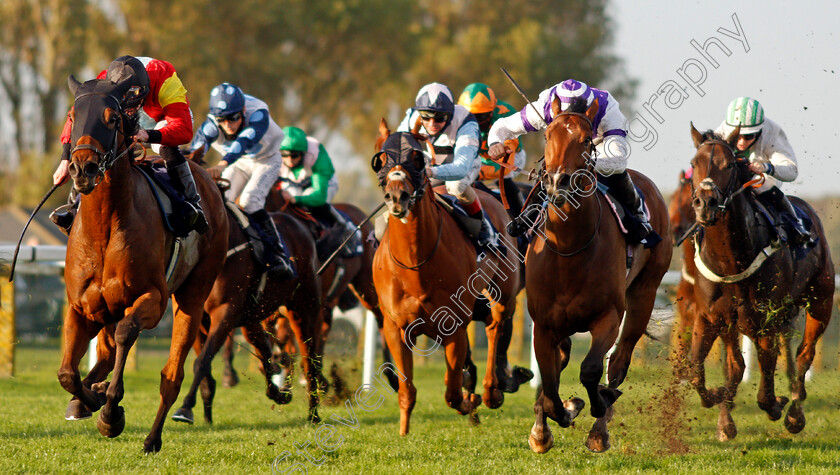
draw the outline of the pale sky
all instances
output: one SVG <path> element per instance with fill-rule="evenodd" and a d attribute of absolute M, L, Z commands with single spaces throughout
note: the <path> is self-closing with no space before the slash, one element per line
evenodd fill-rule
<path fill-rule="evenodd" d="M 799 165 L 799 178 L 783 188 L 785 192 L 807 197 L 839 194 L 840 171 L 834 162 L 840 161 L 838 109 L 840 105 L 840 33 L 836 19 L 837 5 L 826 1 L 813 2 L 737 1 L 670 2 L 649 0 L 614 0 L 610 11 L 616 27 L 613 51 L 623 59 L 627 73 L 640 80 L 635 101 L 620 106 L 628 119 L 640 115 L 658 133 L 658 141 L 648 150 L 644 149 L 645 141 L 630 141 L 633 147 L 629 166 L 648 174 L 666 194 L 676 187 L 678 171 L 687 166 L 694 152 L 689 132 L 689 120 L 700 130 L 715 129 L 724 118 L 728 103 L 739 95 L 757 98 L 764 108 L 766 116 L 781 125 L 794 149 Z M 649 103 L 662 122 L 658 123 L 643 105 L 669 80 L 684 88 L 688 98 L 670 90 L 673 109 L 667 106 L 662 95 Z M 702 46 L 714 36 L 732 53 L 728 56 L 716 46 L 708 43 L 708 55 L 720 65 L 716 69 L 690 44 L 692 39 Z M 704 81 L 696 87 L 704 92 L 703 97 L 682 78 L 678 71 L 683 68 L 686 75 L 696 79 L 707 73 Z M 734 36 L 740 36 L 732 14 L 736 15 L 749 50 L 737 39 L 718 31 L 721 27 Z M 640 136 L 644 127 L 640 119 L 632 125 Z"/>

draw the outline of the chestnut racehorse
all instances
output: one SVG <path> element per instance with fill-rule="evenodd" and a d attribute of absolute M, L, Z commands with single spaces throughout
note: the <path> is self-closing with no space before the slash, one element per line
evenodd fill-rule
<path fill-rule="evenodd" d="M 227 221 L 221 195 L 209 175 L 196 165 L 190 164 L 209 228 L 204 235 L 190 234 L 185 240 L 188 246 L 168 275 L 167 267 L 176 245 L 174 235 L 165 228 L 154 193 L 139 171 L 132 167 L 129 138 L 133 131 L 123 129 L 124 120 L 119 101 L 130 84 L 114 84 L 107 80 L 92 80 L 81 84 L 71 76 L 68 82 L 75 96 L 71 142 L 72 147 L 70 173 L 76 190 L 84 195 L 67 243 L 65 278 L 69 307 L 64 323 L 65 349 L 58 375 L 61 386 L 75 396 L 67 410 L 67 419 L 83 418 L 103 406 L 97 424 L 100 433 L 108 437 L 117 437 L 125 427 L 124 410 L 119 404 L 124 394 L 123 376 L 127 355 L 141 330 L 153 328 L 158 324 L 172 294 L 174 320 L 169 358 L 161 373 L 160 405 L 150 433 L 143 444 L 146 452 L 158 451 L 162 445 L 161 434 L 167 413 L 177 397 L 183 377 L 183 364 L 200 326 L 203 305 L 224 262 L 228 235 Z M 101 363 L 82 382 L 78 367 L 90 341 L 105 326 L 104 337 L 100 343 Z M 103 380 L 113 370 L 113 382 L 93 385 Z M 115 348 L 116 355 L 108 355 Z"/>
<path fill-rule="evenodd" d="M 687 238 L 679 245 L 682 253 L 681 278 L 676 290 L 676 303 L 678 316 L 672 331 L 676 340 L 671 357 L 671 362 L 677 376 L 683 379 L 688 379 L 687 358 L 694 312 L 694 287 L 696 268 L 694 261 L 694 245 L 691 239 Z M 684 236 L 695 222 L 695 217 L 692 205 L 690 174 L 682 170 L 679 175 L 678 187 L 672 196 L 669 205 L 669 218 L 673 237 L 675 241 Z"/>
<path fill-rule="evenodd" d="M 731 440 L 738 433 L 731 415 L 735 395 L 744 370 L 744 361 L 739 349 L 739 332 L 749 337 L 755 344 L 761 374 L 757 399 L 759 407 L 773 420 L 780 419 L 788 398 L 775 396 L 774 379 L 781 334 L 789 331 L 801 308 L 806 310 L 806 322 L 796 361 L 796 376 L 792 390 L 792 401 L 784 422 L 788 432 L 797 433 L 806 426 L 802 405 L 806 397 L 805 376 L 815 355 L 815 345 L 829 323 L 834 291 L 834 270 L 821 223 L 813 208 L 799 198 L 791 197 L 791 202 L 806 212 L 813 224 L 811 232 L 820 242 L 804 256 L 794 256 L 795 252 L 788 246 L 774 242 L 774 234 L 756 212 L 754 194 L 744 191 L 751 182 L 752 174 L 743 162 L 736 161 L 734 149 L 740 130 L 736 129 L 726 139 L 709 132 L 702 134 L 691 125 L 691 135 L 697 151 L 692 161 L 693 205 L 697 221 L 703 228 L 703 239 L 695 239 L 698 272 L 695 287 L 696 311 L 694 321 L 690 359 L 693 369 L 693 381 L 704 407 L 720 406 L 717 434 L 718 440 Z M 727 352 L 727 376 L 725 387 L 706 389 L 704 361 L 714 341 L 719 336 L 724 340 Z"/>
<path fill-rule="evenodd" d="M 211 374 L 211 360 L 225 343 L 234 328 L 241 327 L 246 338 L 256 350 L 256 355 L 261 362 L 267 385 L 266 396 L 280 405 L 291 402 L 292 393 L 289 388 L 277 388 L 271 377 L 279 373 L 279 368 L 272 361 L 272 340 L 263 327 L 263 321 L 271 316 L 280 308 L 289 321 L 300 345 L 304 372 L 307 376 L 309 397 L 309 421 L 320 422 L 317 410 L 319 386 L 321 379 L 321 353 L 316 343 L 320 340 L 321 322 L 320 302 L 321 286 L 316 274 L 318 264 L 314 243 L 308 231 L 291 217 L 280 213 L 271 213 L 272 217 L 286 244 L 297 274 L 296 278 L 280 280 L 260 270 L 260 266 L 248 244 L 248 238 L 237 222 L 237 218 L 229 209 L 229 251 L 223 270 L 219 275 L 204 306 L 210 324 L 194 345 L 198 355 L 194 365 L 194 379 L 181 407 L 173 415 L 173 420 L 192 423 L 197 390 L 201 384 L 205 421 L 212 424 L 212 403 L 216 386 Z"/>
<path fill-rule="evenodd" d="M 527 254 L 526 277 L 527 302 L 534 324 L 534 347 L 543 381 L 542 391 L 534 407 L 536 419 L 528 442 L 534 452 L 543 453 L 553 446 L 553 437 L 546 419 L 550 418 L 567 428 L 583 406 L 583 401 L 576 398 L 563 402 L 558 395 L 559 375 L 568 363 L 571 345 L 570 336 L 578 332 L 590 332 L 592 340 L 588 354 L 581 363 L 580 380 L 589 395 L 592 416 L 597 419 L 585 443 L 591 451 L 602 452 L 610 447 L 607 425 L 613 414 L 613 403 L 621 394 L 618 388 L 626 376 L 635 344 L 643 334 L 650 319 L 657 288 L 670 263 L 672 253 L 671 236 L 666 205 L 656 186 L 645 175 L 631 171 L 633 182 L 643 191 L 650 214 L 650 223 L 663 240 L 650 249 L 634 246 L 631 268 L 627 269 L 628 246 L 603 194 L 595 191 L 593 168 L 592 124 L 598 111 L 597 98 L 588 109 L 583 101 L 571 105 L 568 111 L 562 113 L 559 101 L 555 99 L 552 109 L 556 117 L 546 130 L 545 167 L 541 180 L 549 201 L 545 217 L 544 234 L 532 241 Z M 606 388 L 599 384 L 603 377 L 605 355 L 617 339 L 617 348 L 610 358 Z"/>
<path fill-rule="evenodd" d="M 413 384 L 413 353 L 427 356 L 443 345 L 447 364 L 445 401 L 462 415 L 473 413 L 482 400 L 475 394 L 461 391 L 464 364 L 467 350 L 466 328 L 472 317 L 474 306 L 491 305 L 491 314 L 485 319 L 488 344 L 487 368 L 483 382 L 485 405 L 498 408 L 504 400 L 495 371 L 496 355 L 500 329 L 504 320 L 510 318 L 514 312 L 519 284 L 519 263 L 515 241 L 505 234 L 500 237 L 507 251 L 489 249 L 479 264 L 473 243 L 459 228 L 455 220 L 437 201 L 425 172 L 426 160 L 417 136 L 403 132 L 392 134 L 383 118 L 380 124 L 380 135 L 372 165 L 379 177 L 389 214 L 388 226 L 374 257 L 373 276 L 384 318 L 384 332 L 387 344 L 401 373 L 399 385 L 400 435 L 409 433 L 410 416 L 416 400 L 416 389 Z M 504 229 L 510 217 L 495 198 L 478 191 L 482 206 L 497 229 Z M 416 348 L 416 336 L 423 333 L 435 342 L 432 348 Z"/>

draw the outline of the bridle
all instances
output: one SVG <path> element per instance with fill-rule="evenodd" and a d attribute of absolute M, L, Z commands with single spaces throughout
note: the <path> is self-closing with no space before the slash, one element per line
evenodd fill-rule
<path fill-rule="evenodd" d="M 94 181 L 94 187 L 99 184 L 104 177 L 105 172 L 112 168 L 116 161 L 127 154 L 137 142 L 136 138 L 128 147 L 118 154 L 117 149 L 119 145 L 117 138 L 118 133 L 127 138 L 128 136 L 122 129 L 124 114 L 119 100 L 110 94 L 90 92 L 81 94 L 75 98 L 74 105 L 80 99 L 87 96 L 102 96 L 114 102 L 118 117 L 118 122 L 114 128 L 113 134 L 110 137 L 108 149 L 104 151 L 100 149 L 95 144 L 78 144 L 71 149 L 71 155 L 80 150 L 89 150 L 94 152 L 98 157 L 98 168 L 97 177 Z"/>
<path fill-rule="evenodd" d="M 750 180 L 739 187 L 737 183 L 738 170 L 736 166 L 739 162 L 739 158 L 734 158 L 733 166 L 725 189 L 723 190 L 708 176 L 701 181 L 700 184 L 709 187 L 724 199 L 718 207 L 721 213 L 725 213 L 733 199 L 750 187 L 756 188 L 763 185 L 765 178 L 763 174 L 758 178 Z M 702 142 L 701 146 L 706 145 L 711 145 L 711 149 L 709 159 L 710 168 L 709 173 L 710 175 L 716 145 L 720 145 L 730 152 L 734 156 L 734 151 L 731 145 L 724 141 L 715 139 Z M 691 196 L 692 202 L 696 197 L 697 190 L 694 186 L 693 181 L 690 181 L 691 187 Z"/>
<path fill-rule="evenodd" d="M 589 126 L 588 143 L 588 149 L 585 153 L 586 171 L 590 173 L 594 171 L 596 165 L 597 153 L 595 144 L 592 138 L 593 125 L 589 117 L 582 113 L 567 111 L 559 113 L 556 118 L 562 116 L 573 116 L 581 118 Z M 538 176 L 538 180 L 545 189 L 547 184 L 546 181 L 551 178 L 547 170 L 544 155 L 541 160 L 542 164 Z M 558 182 L 562 182 L 569 175 L 563 171 L 558 178 Z"/>

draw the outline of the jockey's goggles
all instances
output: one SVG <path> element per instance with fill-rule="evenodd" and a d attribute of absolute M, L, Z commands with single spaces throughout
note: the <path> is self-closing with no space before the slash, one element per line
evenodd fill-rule
<path fill-rule="evenodd" d="M 234 122 L 238 121 L 242 119 L 242 112 L 236 112 L 231 114 L 220 116 L 215 116 L 217 123 L 228 122 Z"/>
<path fill-rule="evenodd" d="M 446 122 L 449 118 L 449 114 L 445 113 L 430 111 L 419 111 L 419 113 L 421 120 L 426 121 L 431 120 L 435 122 L 442 123 Z"/>
<path fill-rule="evenodd" d="M 740 137 L 747 141 L 750 141 L 756 138 L 758 134 L 759 133 L 753 133 L 749 134 L 741 134 Z"/>
<path fill-rule="evenodd" d="M 123 109 L 130 109 L 135 108 L 141 105 L 144 99 L 148 92 L 148 88 L 141 86 L 132 86 L 123 96 L 122 105 Z"/>
<path fill-rule="evenodd" d="M 294 159 L 302 157 L 303 153 L 298 151 L 287 151 L 283 150 L 285 151 L 281 151 L 281 156 L 285 158 L 292 158 Z"/>

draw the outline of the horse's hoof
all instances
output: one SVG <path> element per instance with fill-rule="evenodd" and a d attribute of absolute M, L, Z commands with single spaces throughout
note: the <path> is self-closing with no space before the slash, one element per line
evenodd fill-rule
<path fill-rule="evenodd" d="M 602 433 L 590 432 L 585 443 L 588 450 L 595 453 L 602 453 L 606 451 L 611 447 L 609 439 L 609 433 L 607 432 Z"/>
<path fill-rule="evenodd" d="M 521 385 L 529 381 L 534 378 L 534 373 L 529 369 L 523 367 L 517 366 L 513 367 L 512 375 L 517 384 Z"/>
<path fill-rule="evenodd" d="M 622 391 L 616 388 L 603 387 L 599 389 L 599 394 L 605 407 L 611 407 L 618 398 L 622 395 Z"/>
<path fill-rule="evenodd" d="M 194 424 L 194 416 L 191 408 L 181 407 L 172 415 L 172 420 L 179 422 L 185 422 L 189 424 Z"/>
<path fill-rule="evenodd" d="M 150 435 L 144 440 L 144 452 L 147 454 L 152 453 L 156 453 L 160 451 L 162 444 L 162 440 L 158 438 L 157 440 Z"/>
<path fill-rule="evenodd" d="M 119 436 L 123 431 L 125 427 L 125 418 L 124 409 L 120 406 L 116 406 L 112 412 L 110 417 L 110 421 L 106 421 L 106 417 L 104 412 L 100 412 L 97 422 L 97 427 L 101 435 L 112 438 Z"/>
<path fill-rule="evenodd" d="M 579 414 L 585 406 L 585 402 L 582 398 L 574 397 L 563 402 L 563 405 L 567 412 L 568 412 L 570 421 L 575 419 Z"/>
<path fill-rule="evenodd" d="M 497 388 L 493 388 L 483 394 L 483 401 L 486 406 L 492 409 L 496 409 L 503 405 L 504 399 L 504 393 Z"/>
<path fill-rule="evenodd" d="M 803 430 L 806 424 L 805 417 L 800 405 L 794 402 L 790 407 L 784 421 L 785 428 L 792 434 L 797 434 Z"/>
<path fill-rule="evenodd" d="M 78 399 L 73 398 L 68 404 L 65 414 L 65 420 L 70 421 L 74 421 L 87 419 L 92 417 L 92 412 L 88 410 L 82 402 Z"/>
<path fill-rule="evenodd" d="M 542 435 L 535 433 L 534 427 L 532 429 L 528 441 L 530 449 L 536 453 L 546 453 L 553 447 L 554 441 L 553 435 L 550 430 L 546 430 Z"/>
<path fill-rule="evenodd" d="M 223 387 L 227 388 L 231 388 L 236 386 L 239 382 L 238 373 L 234 370 L 224 370 L 223 375 L 222 383 Z"/>
<path fill-rule="evenodd" d="M 469 414 L 469 421 L 470 425 L 475 426 L 476 426 L 480 425 L 481 421 L 480 422 L 480 417 L 477 410 L 472 410 L 474 411 Z"/>
<path fill-rule="evenodd" d="M 278 404 L 283 405 L 290 403 L 292 400 L 292 392 L 289 390 L 285 391 L 272 384 L 268 386 L 267 393 L 267 397 L 272 400 Z"/>
<path fill-rule="evenodd" d="M 319 415 L 316 410 L 312 409 L 314 410 L 310 410 L 308 418 L 309 423 L 315 424 L 319 424 L 321 421 L 321 419 Z"/>
<path fill-rule="evenodd" d="M 722 442 L 726 442 L 734 439 L 737 435 L 737 428 L 734 422 L 726 424 L 721 427 L 718 427 L 717 432 L 717 439 Z"/>

